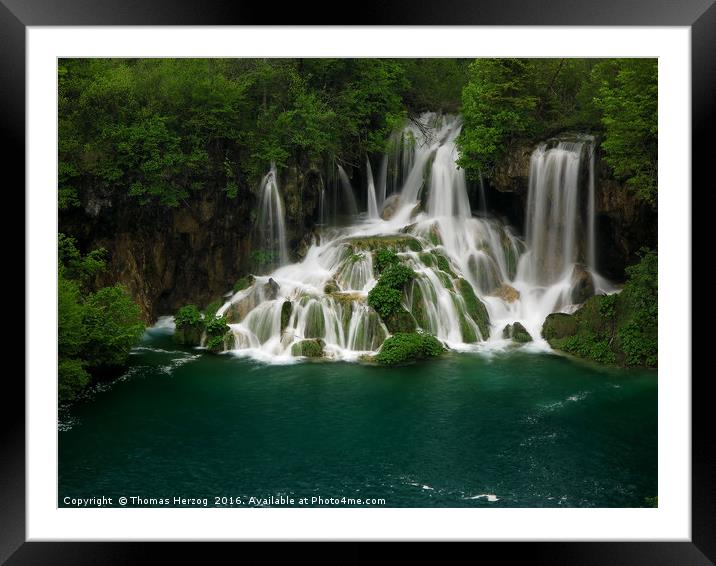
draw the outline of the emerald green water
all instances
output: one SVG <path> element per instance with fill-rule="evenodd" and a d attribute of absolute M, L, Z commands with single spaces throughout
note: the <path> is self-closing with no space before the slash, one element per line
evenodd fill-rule
<path fill-rule="evenodd" d="M 459 507 L 468 506 L 553 507 L 644 507 L 645 498 L 657 495 L 657 373 L 620 370 L 584 364 L 555 355 L 514 352 L 494 355 L 452 354 L 440 360 L 390 369 L 349 363 L 301 363 L 283 366 L 177 349 L 168 336 L 155 333 L 132 356 L 132 365 L 126 376 L 60 413 L 59 452 L 59 506 L 65 506 L 64 497 L 112 497 L 114 507 L 119 496 L 208 498 L 211 507 L 215 496 L 237 497 L 245 507 L 252 496 L 383 498 L 387 507 Z"/>

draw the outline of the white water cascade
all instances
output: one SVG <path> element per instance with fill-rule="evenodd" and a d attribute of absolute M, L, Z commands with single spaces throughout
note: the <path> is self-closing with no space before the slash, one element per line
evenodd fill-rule
<path fill-rule="evenodd" d="M 252 286 L 233 295 L 216 314 L 226 316 L 235 338 L 232 353 L 280 363 L 297 358 L 296 346 L 304 340 L 321 339 L 325 357 L 350 360 L 377 351 L 396 324 L 382 319 L 367 303 L 368 292 L 376 285 L 375 251 L 390 247 L 417 275 L 403 290 L 402 305 L 407 313 L 408 325 L 430 332 L 450 347 L 459 350 L 479 350 L 514 347 L 511 341 L 503 338 L 503 327 L 519 321 L 534 339 L 527 348 L 549 349 L 539 332 L 548 313 L 575 309 L 573 298 L 576 285 L 585 283 L 575 275 L 585 271 L 596 289 L 604 291 L 605 281 L 593 274 L 594 220 L 593 140 L 585 136 L 541 145 L 534 152 L 530 177 L 525 241 L 510 227 L 484 213 L 473 217 L 464 172 L 456 166 L 457 152 L 456 141 L 462 126 L 460 118 L 427 113 L 393 134 L 381 165 L 377 191 L 368 162 L 368 216 L 353 213 L 353 223 L 346 227 L 324 228 L 301 262 L 284 265 L 266 276 L 256 277 Z M 338 166 L 342 189 L 352 192 L 347 174 Z M 578 268 L 586 260 L 590 270 Z M 587 183 L 581 181 L 588 166 Z"/>
<path fill-rule="evenodd" d="M 366 162 L 367 186 L 367 211 L 369 219 L 377 219 L 379 216 L 378 204 L 376 196 L 376 191 L 370 161 L 367 157 Z"/>
<path fill-rule="evenodd" d="M 283 202 L 279 190 L 275 164 L 272 163 L 270 170 L 264 177 L 261 183 L 259 191 L 259 202 L 256 228 L 259 238 L 259 247 L 272 255 L 273 262 L 282 265 L 288 262 L 288 254 L 285 223 L 285 218 Z"/>

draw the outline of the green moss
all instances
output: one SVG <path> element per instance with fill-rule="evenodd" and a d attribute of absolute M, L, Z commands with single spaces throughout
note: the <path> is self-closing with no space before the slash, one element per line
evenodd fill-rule
<path fill-rule="evenodd" d="M 175 316 L 175 325 L 174 340 L 178 343 L 185 346 L 200 346 L 205 326 L 204 320 L 200 311 L 195 305 L 186 305 L 178 310 Z"/>
<path fill-rule="evenodd" d="M 405 310 L 404 308 L 400 307 L 398 311 L 392 312 L 388 317 L 382 317 L 385 325 L 391 334 L 400 333 L 406 333 L 415 332 L 417 328 L 417 324 L 415 319 L 412 314 Z"/>
<path fill-rule="evenodd" d="M 568 352 L 574 355 L 601 363 L 631 366 L 656 367 L 658 362 L 657 301 L 657 282 L 656 255 L 652 252 L 645 252 L 642 262 L 627 269 L 629 278 L 622 292 L 615 295 L 603 295 L 590 297 L 573 315 L 557 313 L 548 316 L 543 326 L 542 335 L 553 348 Z"/>
<path fill-rule="evenodd" d="M 437 268 L 449 275 L 453 278 L 457 276 L 451 268 L 449 261 L 442 253 L 437 252 L 433 252 L 436 259 Z"/>
<path fill-rule="evenodd" d="M 323 307 L 321 303 L 314 301 L 309 305 L 304 333 L 304 338 L 321 338 L 325 337 L 326 332 L 324 315 L 323 311 Z"/>
<path fill-rule="evenodd" d="M 348 238 L 345 242 L 357 249 L 371 251 L 377 250 L 381 248 L 391 249 L 397 251 L 422 251 L 422 244 L 413 235 L 399 235 L 371 236 Z"/>
<path fill-rule="evenodd" d="M 323 357 L 325 344 L 323 340 L 319 339 L 307 339 L 293 344 L 291 348 L 291 354 L 294 356 L 302 356 L 312 358 L 318 358 Z"/>
<path fill-rule="evenodd" d="M 435 256 L 432 252 L 421 252 L 418 256 L 422 264 L 428 267 L 433 267 L 437 266 L 437 262 Z"/>
<path fill-rule="evenodd" d="M 503 330 L 503 338 L 507 339 L 511 339 L 515 342 L 520 343 L 527 343 L 533 341 L 531 336 L 520 322 L 515 322 L 514 324 L 510 324 L 506 326 Z"/>
<path fill-rule="evenodd" d="M 399 333 L 388 338 L 383 344 L 375 359 L 381 364 L 392 365 L 428 358 L 435 357 L 441 355 L 445 350 L 444 346 L 432 335 L 425 333 L 411 332 L 413 333 Z"/>
<path fill-rule="evenodd" d="M 292 302 L 287 300 L 282 304 L 281 315 L 281 329 L 282 333 L 287 326 L 293 310 Z"/>
<path fill-rule="evenodd" d="M 416 280 L 412 286 L 411 292 L 412 296 L 411 308 L 411 312 L 415 319 L 417 325 L 421 328 L 428 329 L 428 321 L 424 305 L 424 299 L 422 291 Z"/>
<path fill-rule="evenodd" d="M 485 306 L 476 296 L 472 287 L 468 281 L 459 277 L 456 281 L 456 287 L 462 298 L 465 304 L 466 312 L 478 327 L 483 340 L 487 340 L 490 335 L 490 324 L 489 315 Z"/>
<path fill-rule="evenodd" d="M 233 289 L 234 293 L 236 293 L 249 287 L 254 284 L 254 279 L 253 275 L 249 275 L 242 278 L 237 281 L 234 285 Z"/>
<path fill-rule="evenodd" d="M 572 315 L 564 313 L 553 313 L 548 315 L 543 324 L 541 332 L 543 338 L 549 342 L 555 339 L 560 339 L 575 334 L 578 328 L 578 321 L 576 317 Z"/>

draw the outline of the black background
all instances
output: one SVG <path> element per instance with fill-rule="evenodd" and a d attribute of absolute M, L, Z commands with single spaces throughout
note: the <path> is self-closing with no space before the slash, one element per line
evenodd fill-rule
<path fill-rule="evenodd" d="M 692 37 L 692 184 L 704 196 L 714 192 L 714 101 L 716 97 L 716 6 L 713 0 L 455 0 L 426 1 L 406 0 L 363 0 L 354 4 L 334 3 L 224 2 L 209 0 L 0 0 L 0 121 L 5 149 L 1 150 L 3 202 L 15 219 L 23 218 L 25 175 L 25 27 L 39 25 L 541 25 L 597 26 L 601 25 L 690 26 Z M 137 543 L 25 542 L 25 428 L 24 387 L 21 371 L 6 364 L 0 378 L 0 562 L 15 566 L 29 564 L 126 564 L 170 561 L 173 554 L 188 562 L 211 563 L 223 556 L 232 563 L 282 560 L 341 563 L 369 563 L 396 552 L 400 563 L 412 562 L 416 557 L 440 563 L 454 560 L 453 553 L 461 553 L 468 562 L 510 562 L 548 564 L 670 565 L 713 564 L 716 559 L 716 448 L 712 413 L 713 370 L 696 371 L 692 386 L 692 542 L 659 542 L 655 543 L 595 542 L 576 543 L 554 542 L 432 544 L 343 543 L 339 544 L 286 543 L 269 547 L 264 543 Z M 6 307 L 14 305 L 18 311 L 20 292 L 28 302 L 31 298 L 25 292 L 24 257 L 17 236 L 21 229 L 5 215 L 2 222 L 5 237 L 0 248 L 7 269 L 4 282 L 23 287 L 14 294 L 5 290 L 3 314 L 12 339 L 6 348 L 16 348 L 24 315 Z M 697 353 L 714 334 L 693 332 Z M 710 244 L 707 237 L 693 239 L 694 251 Z M 659 379 L 691 379 L 691 375 L 660 375 Z M 667 188 L 684 192 L 684 198 L 691 198 L 691 187 Z M 709 295 L 713 294 L 713 278 L 705 277 Z M 710 320 L 709 308 L 695 317 Z M 25 328 L 25 339 L 32 338 L 32 328 Z M 692 257 L 703 258 L 711 255 L 697 252 Z M 693 296 L 707 296 L 693 289 Z"/>

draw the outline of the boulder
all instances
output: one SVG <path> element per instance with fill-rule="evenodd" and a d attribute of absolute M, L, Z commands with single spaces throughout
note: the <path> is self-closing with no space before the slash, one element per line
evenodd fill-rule
<path fill-rule="evenodd" d="M 503 330 L 503 338 L 507 339 L 511 339 L 515 342 L 522 343 L 532 342 L 532 338 L 531 336 L 520 322 L 516 322 L 512 324 L 508 324 Z"/>
<path fill-rule="evenodd" d="M 510 304 L 520 298 L 520 294 L 518 290 L 508 284 L 504 283 L 500 285 L 500 286 L 494 294 Z"/>
<path fill-rule="evenodd" d="M 580 304 L 584 302 L 595 293 L 594 284 L 592 276 L 583 265 L 577 264 L 574 268 L 572 276 L 572 282 L 571 301 L 575 304 Z"/>
<path fill-rule="evenodd" d="M 312 358 L 319 358 L 324 356 L 324 352 L 325 342 L 321 339 L 307 339 L 292 344 L 291 353 L 294 356 L 300 356 Z"/>
<path fill-rule="evenodd" d="M 578 329 L 578 319 L 573 315 L 562 313 L 552 313 L 546 317 L 541 331 L 542 337 L 548 341 L 564 338 L 574 335 Z"/>
<path fill-rule="evenodd" d="M 397 211 L 400 205 L 400 194 L 394 194 L 385 199 L 384 204 L 380 214 L 382 219 L 387 220 L 391 219 Z"/>
<path fill-rule="evenodd" d="M 280 286 L 273 278 L 269 278 L 268 282 L 264 284 L 263 288 L 263 292 L 265 300 L 276 300 Z"/>

